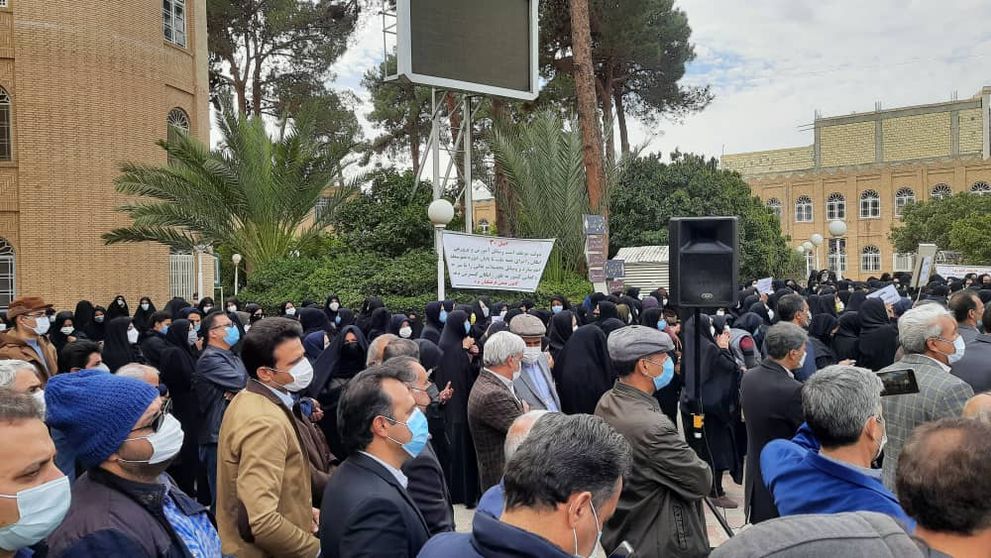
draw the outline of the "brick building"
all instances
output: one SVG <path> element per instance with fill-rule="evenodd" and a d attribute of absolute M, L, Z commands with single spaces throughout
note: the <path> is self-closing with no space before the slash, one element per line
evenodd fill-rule
<path fill-rule="evenodd" d="M 82 297 L 104 306 L 119 292 L 135 306 L 140 296 L 149 295 L 161 308 L 170 294 L 170 256 L 167 248 L 151 244 L 104 246 L 100 235 L 116 227 L 128 225 L 128 219 L 113 208 L 129 200 L 115 192 L 113 183 L 121 162 L 166 163 L 166 155 L 154 142 L 167 136 L 169 125 L 184 128 L 205 142 L 209 139 L 206 13 L 205 0 L 106 0 L 82 3 L 65 0 L 0 0 L 0 308 L 16 295 L 41 295 L 60 308 L 71 308 Z M 213 261 L 203 270 L 212 295 Z"/>
<path fill-rule="evenodd" d="M 889 271 L 912 271 L 912 254 L 896 254 L 888 239 L 892 224 L 896 224 L 904 204 L 965 192 L 991 196 L 991 142 L 989 138 L 991 87 L 987 87 L 970 99 L 814 119 L 814 145 L 787 149 L 723 155 L 721 167 L 740 172 L 760 198 L 779 215 L 783 231 L 795 247 L 818 233 L 827 239 L 816 254 L 807 254 L 807 266 L 841 271 L 846 278 L 864 279 Z M 847 222 L 847 235 L 838 239 L 829 238 L 828 223 L 837 219 Z"/>

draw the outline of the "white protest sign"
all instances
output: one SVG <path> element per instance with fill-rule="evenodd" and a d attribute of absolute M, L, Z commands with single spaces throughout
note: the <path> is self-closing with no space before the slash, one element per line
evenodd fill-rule
<path fill-rule="evenodd" d="M 554 239 L 542 240 L 528 240 L 445 232 L 443 234 L 443 244 L 449 277 L 453 288 L 506 290 L 528 292 L 536 291 L 555 241 Z"/>
<path fill-rule="evenodd" d="M 773 277 L 769 277 L 758 280 L 756 287 L 758 293 L 773 294 Z"/>
<path fill-rule="evenodd" d="M 972 273 L 979 275 L 986 274 L 991 274 L 991 267 L 981 266 L 971 266 L 949 265 L 938 264 L 935 266 L 936 272 L 944 278 L 954 277 L 958 279 L 963 279 L 965 275 Z"/>
<path fill-rule="evenodd" d="M 901 297 L 898 293 L 894 285 L 889 285 L 882 289 L 868 295 L 867 298 L 879 298 L 886 304 L 894 304 L 900 301 Z"/>

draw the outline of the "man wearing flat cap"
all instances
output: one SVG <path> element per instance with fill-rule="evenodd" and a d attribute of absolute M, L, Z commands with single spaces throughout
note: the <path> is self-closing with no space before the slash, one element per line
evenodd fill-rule
<path fill-rule="evenodd" d="M 513 318 L 510 323 L 510 331 L 523 339 L 525 346 L 520 375 L 513 382 L 515 392 L 519 399 L 526 402 L 531 410 L 561 411 L 561 406 L 555 383 L 551 371 L 553 364 L 548 354 L 542 351 L 541 344 L 547 329 L 538 317 L 528 314 L 522 314 Z"/>
<path fill-rule="evenodd" d="M 679 433 L 677 427 L 661 410 L 653 392 L 669 384 L 674 374 L 674 365 L 668 353 L 675 347 L 669 335 L 650 327 L 633 325 L 616 330 L 608 337 L 608 351 L 619 378 L 612 389 L 600 398 L 595 412 L 627 439 L 633 450 L 633 468 L 624 483 L 616 513 L 603 527 L 602 546 L 607 549 L 616 547 L 624 540 L 632 544 L 639 558 L 706 557 L 710 551 L 702 500 L 711 491 L 712 476 L 707 464 L 690 448 Z"/>
<path fill-rule="evenodd" d="M 20 360 L 31 363 L 36 370 L 39 380 L 44 383 L 57 373 L 57 351 L 46 336 L 51 325 L 46 313 L 52 306 L 39 297 L 19 297 L 11 302 L 7 311 L 7 319 L 12 328 L 0 333 L 0 359 Z"/>

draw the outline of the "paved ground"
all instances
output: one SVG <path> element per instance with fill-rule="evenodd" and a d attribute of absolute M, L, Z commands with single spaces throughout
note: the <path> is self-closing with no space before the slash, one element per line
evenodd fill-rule
<path fill-rule="evenodd" d="M 716 509 L 725 514 L 725 518 L 731 527 L 738 532 L 745 522 L 743 510 L 743 486 L 734 484 L 727 474 L 724 479 L 724 487 L 728 495 L 740 504 L 739 508 L 732 510 Z M 727 540 L 727 536 L 710 509 L 706 507 L 706 514 L 710 544 L 714 547 L 718 546 Z M 467 510 L 463 505 L 456 505 L 455 510 L 455 519 L 458 532 L 470 532 L 472 519 L 474 515 L 474 510 Z M 600 548 L 594 556 L 598 558 L 602 558 L 606 556 Z"/>

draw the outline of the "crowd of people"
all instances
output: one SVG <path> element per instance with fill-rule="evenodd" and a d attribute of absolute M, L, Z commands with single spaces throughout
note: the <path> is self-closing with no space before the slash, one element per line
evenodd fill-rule
<path fill-rule="evenodd" d="M 273 317 L 256 303 L 170 300 L 161 311 L 145 296 L 133 314 L 124 295 L 102 308 L 81 300 L 72 311 L 56 309 L 36 295 L 12 300 L 0 326 L 0 557 L 316 557 L 581 556 L 630 545 L 639 557 L 697 557 L 711 554 L 704 504 L 730 509 L 744 504 L 751 527 L 719 548 L 717 556 L 884 555 L 841 550 L 857 544 L 878 546 L 897 556 L 986 556 L 991 535 L 991 394 L 991 277 L 940 278 L 914 291 L 905 273 L 852 283 L 823 271 L 804 284 L 777 279 L 766 293 L 755 282 L 742 286 L 738 305 L 699 312 L 677 306 L 665 289 L 588 294 L 580 303 L 555 295 L 545 309 L 531 301 L 434 301 L 419 309 L 390 310 L 374 295 L 350 310 L 339 297 L 283 303 Z M 885 396 L 880 374 L 909 370 L 919 391 Z M 454 504 L 476 509 L 472 525 L 456 532 Z M 735 502 L 724 490 L 725 475 L 744 487 L 745 502 Z M 877 296 L 891 285 L 900 300 Z M 697 437 L 695 416 L 705 416 Z"/>

